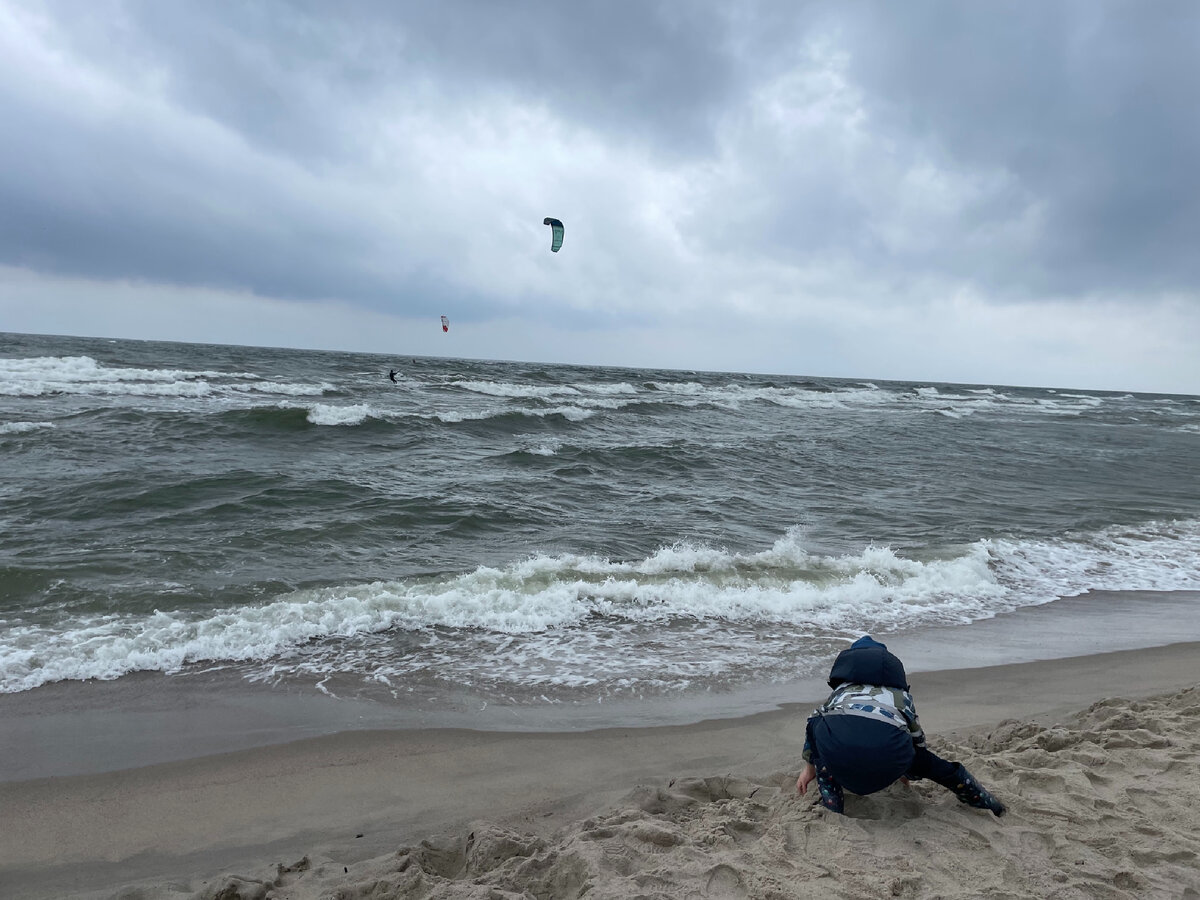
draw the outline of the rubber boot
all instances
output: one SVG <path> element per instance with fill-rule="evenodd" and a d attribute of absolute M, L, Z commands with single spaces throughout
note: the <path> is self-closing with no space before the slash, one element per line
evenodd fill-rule
<path fill-rule="evenodd" d="M 844 812 L 844 796 L 842 787 L 835 781 L 827 767 L 822 765 L 817 768 L 817 783 L 822 805 L 831 811 L 840 814 Z"/>
<path fill-rule="evenodd" d="M 1007 808 L 987 790 L 981 786 L 978 782 L 962 764 L 955 762 L 956 768 L 951 777 L 937 782 L 952 791 L 960 801 L 974 808 L 989 810 L 998 817 L 1003 816 Z"/>

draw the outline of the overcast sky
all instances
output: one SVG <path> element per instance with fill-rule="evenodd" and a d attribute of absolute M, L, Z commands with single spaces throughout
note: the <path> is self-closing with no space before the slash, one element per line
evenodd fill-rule
<path fill-rule="evenodd" d="M 385 353 L 853 377 L 1200 393 L 1200 5 L 1193 2 L 799 2 L 795 0 L 308 2 L 209 0 L 0 0 L 0 330 L 372 351 Z M 564 247 L 551 254 L 546 215 L 565 221 Z"/>

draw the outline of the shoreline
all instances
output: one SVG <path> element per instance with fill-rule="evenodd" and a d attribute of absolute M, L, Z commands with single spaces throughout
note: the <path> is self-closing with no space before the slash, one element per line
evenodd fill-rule
<path fill-rule="evenodd" d="M 824 693 L 742 718 L 717 718 L 691 724 L 569 732 L 514 732 L 449 729 L 356 730 L 119 771 L 0 782 L 0 807 L 19 828 L 6 828 L 0 838 L 0 885 L 6 898 L 107 898 L 124 885 L 147 884 L 145 897 L 192 897 L 226 873 L 258 872 L 303 858 L 332 860 L 347 871 L 433 836 L 453 834 L 480 820 L 545 838 L 614 805 L 640 785 L 664 787 L 681 779 L 710 779 L 743 772 L 782 788 L 798 770 L 806 715 Z M 910 674 L 919 712 L 932 744 L 977 739 L 1007 718 L 1048 727 L 1095 702 L 1113 698 L 1132 701 L 1195 686 L 1198 644 L 1186 643 L 1052 660 Z M 167 894 L 166 884 L 188 886 Z"/>
<path fill-rule="evenodd" d="M 460 729 L 491 732 L 570 733 L 610 728 L 651 728 L 783 710 L 824 696 L 824 676 L 725 691 L 656 699 L 516 706 L 483 703 L 466 692 L 444 695 L 432 707 L 328 696 L 317 691 L 250 684 L 233 674 L 222 672 L 178 675 L 139 671 L 112 681 L 58 682 L 16 694 L 0 694 L 0 783 L 41 777 L 94 774 L 279 744 L 346 731 Z M 937 626 L 880 636 L 904 661 L 910 675 L 1083 656 L 1121 650 L 1137 650 L 1200 639 L 1200 591 L 1093 592 L 1020 609 L 966 625 Z"/>

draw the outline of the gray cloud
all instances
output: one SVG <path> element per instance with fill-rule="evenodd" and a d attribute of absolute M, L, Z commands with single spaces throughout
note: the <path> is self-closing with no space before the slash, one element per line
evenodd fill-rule
<path fill-rule="evenodd" d="M 1200 12 L 1192 3 L 856 4 L 669 2 L 496 3 L 474 0 L 429 4 L 288 2 L 175 4 L 144 0 L 16 4 L 0 2 L 0 263 L 49 274 L 215 288 L 307 302 L 337 301 L 380 313 L 421 315 L 447 304 L 468 320 L 504 319 L 533 309 L 573 329 L 624 318 L 791 316 L 833 298 L 856 307 L 844 325 L 962 294 L 984 304 L 1184 301 L 1194 303 L 1200 278 L 1197 154 Z M 569 222 L 565 253 L 551 258 L 540 222 L 549 213 Z"/>
<path fill-rule="evenodd" d="M 354 137 L 343 132 L 346 110 L 396 94 L 430 92 L 454 104 L 478 102 L 480 97 L 516 95 L 531 104 L 545 104 L 559 117 L 687 155 L 706 145 L 713 116 L 737 97 L 744 67 L 729 39 L 729 18 L 721 4 L 652 2 L 494 3 L 483 0 L 433 4 L 350 2 L 334 8 L 319 2 L 224 3 L 183 5 L 135 0 L 80 14 L 78 3 L 55 4 L 75 49 L 107 65 L 121 65 L 129 78 L 154 70 L 165 75 L 165 89 L 175 102 L 291 155 L 356 155 Z"/>
<path fill-rule="evenodd" d="M 359 2 L 335 12 L 325 4 L 187 5 L 112 2 L 102 5 L 49 4 L 52 50 L 67 48 L 82 68 L 170 109 L 111 109 L 97 122 L 82 96 L 10 93 L 0 98 L 0 110 L 17 139 L 2 149 L 0 261 L 66 273 L 154 279 L 233 287 L 292 297 L 338 296 L 370 302 L 397 295 L 396 276 L 418 274 L 417 288 L 447 293 L 454 280 L 419 258 L 396 260 L 413 251 L 389 235 L 371 209 L 361 218 L 320 196 L 319 183 L 343 180 L 373 152 L 389 153 L 393 147 L 371 148 L 372 131 L 409 117 L 415 109 L 468 109 L 510 101 L 548 109 L 553 118 L 670 156 L 694 154 L 710 140 L 707 121 L 737 85 L 716 6 L 679 9 L 669 4 L 631 4 L 617 17 L 608 4 L 441 4 L 412 8 Z M 379 189 L 393 193 L 397 206 L 435 220 L 439 211 L 424 172 L 399 172 Z M 195 119 L 216 123 L 246 146 L 196 147 Z M 265 170 L 258 153 L 296 167 L 308 180 Z M 396 266 L 381 273 L 361 264 L 370 254 L 390 255 Z M 412 137 L 433 142 L 442 112 L 431 112 L 418 123 L 431 132 Z M 448 158 L 439 179 L 454 179 L 462 163 Z"/>
<path fill-rule="evenodd" d="M 1189 248 L 1200 221 L 1200 172 L 1193 162 L 1200 150 L 1200 118 L 1195 114 L 1200 65 L 1194 50 L 1200 40 L 1200 8 L 1186 2 L 1146 5 L 1077 2 L 1060 4 L 880 5 L 843 21 L 853 80 L 862 87 L 870 112 L 889 130 L 909 137 L 952 165 L 1008 173 L 1015 181 L 1011 202 L 1039 207 L 1042 223 L 1036 244 L 1005 260 L 1006 247 L 996 247 L 1016 287 L 1070 295 L 1098 290 L 1194 290 L 1200 278 L 1200 259 Z M 967 232 L 1012 211 L 1009 203 L 967 209 L 961 222 Z M 989 280 L 999 290 L 1007 286 L 1002 272 L 993 272 Z M 972 271 L 987 264 L 971 255 Z"/>

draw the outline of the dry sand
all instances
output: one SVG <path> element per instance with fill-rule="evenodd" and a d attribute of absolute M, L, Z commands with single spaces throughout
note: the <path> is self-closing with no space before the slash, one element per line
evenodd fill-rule
<path fill-rule="evenodd" d="M 687 726 L 558 734 L 521 734 L 442 730 L 351 733 L 104 774 L 0 783 L 0 897 L 206 900 L 354 898 L 1056 897 L 1200 897 L 1200 646 L 1181 645 L 1044 662 L 913 675 L 913 689 L 932 750 L 963 762 L 1010 807 L 1003 820 L 959 804 L 949 792 L 925 781 L 866 797 L 847 796 L 847 816 L 831 815 L 794 791 L 805 718 L 816 696 L 783 711 Z"/>

